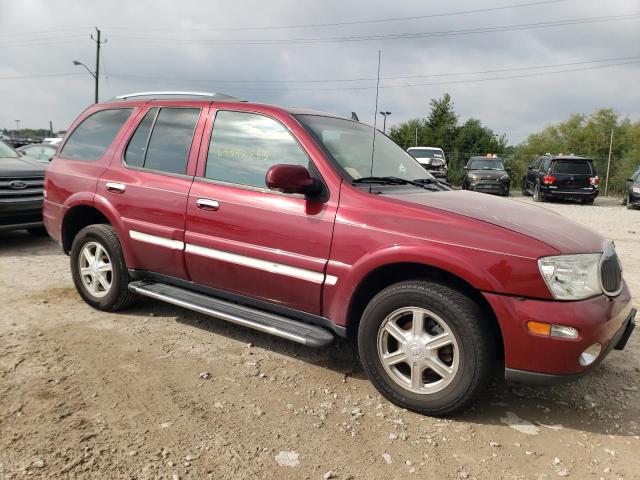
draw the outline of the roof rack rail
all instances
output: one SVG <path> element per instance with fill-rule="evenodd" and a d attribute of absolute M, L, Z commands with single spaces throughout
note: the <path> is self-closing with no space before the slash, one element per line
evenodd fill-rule
<path fill-rule="evenodd" d="M 169 97 L 173 96 L 186 97 L 208 97 L 213 100 L 246 102 L 245 100 L 229 95 L 221 93 L 211 92 L 178 91 L 151 91 L 149 92 L 139 92 L 116 96 L 114 99 L 123 100 L 140 97 L 157 97 L 164 96 Z"/>

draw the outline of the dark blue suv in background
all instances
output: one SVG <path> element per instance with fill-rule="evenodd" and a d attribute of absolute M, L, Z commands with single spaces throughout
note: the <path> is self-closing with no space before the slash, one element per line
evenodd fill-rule
<path fill-rule="evenodd" d="M 627 181 L 627 190 L 626 195 L 623 200 L 623 204 L 627 205 L 627 208 L 631 209 L 635 207 L 640 207 L 640 166 L 636 171 Z"/>

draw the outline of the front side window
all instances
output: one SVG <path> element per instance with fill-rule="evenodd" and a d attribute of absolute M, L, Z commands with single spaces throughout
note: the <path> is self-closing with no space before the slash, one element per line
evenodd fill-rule
<path fill-rule="evenodd" d="M 309 158 L 291 134 L 283 125 L 271 118 L 254 113 L 230 111 L 218 111 L 214 123 L 207 158 L 205 177 L 209 179 L 249 186 L 266 187 L 265 178 L 268 169 L 277 164 L 291 164 L 309 167 Z"/>
<path fill-rule="evenodd" d="M 338 118 L 305 114 L 296 116 L 302 125 L 309 130 L 346 174 L 353 180 L 369 176 L 380 177 L 392 176 L 411 181 L 428 178 L 433 178 L 415 159 L 381 132 L 376 133 L 375 140 L 375 152 L 372 165 L 373 127 L 356 122 Z"/>
<path fill-rule="evenodd" d="M 111 109 L 99 111 L 91 115 L 82 121 L 76 128 L 65 143 L 59 157 L 68 159 L 90 161 L 95 161 L 103 156 L 130 115 L 132 110 L 130 108 L 122 109 Z"/>
<path fill-rule="evenodd" d="M 200 114 L 200 109 L 194 108 L 151 108 L 138 126 L 128 145 L 124 155 L 125 162 L 129 166 L 145 168 L 169 173 L 184 174 L 185 172 L 196 124 Z"/>

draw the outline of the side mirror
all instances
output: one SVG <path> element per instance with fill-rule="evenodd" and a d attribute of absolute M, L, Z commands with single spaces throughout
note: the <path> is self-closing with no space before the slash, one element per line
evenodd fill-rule
<path fill-rule="evenodd" d="M 52 161 L 54 157 L 52 156 L 53 157 L 49 157 L 47 161 L 50 162 Z"/>
<path fill-rule="evenodd" d="M 466 171 L 470 169 L 469 168 L 468 166 L 464 166 L 463 169 L 464 170 Z"/>
<path fill-rule="evenodd" d="M 628 182 L 632 182 L 633 184 L 634 180 L 633 178 L 628 178 L 627 180 Z"/>
<path fill-rule="evenodd" d="M 528 165 L 527 170 L 533 170 L 533 166 L 529 166 Z"/>
<path fill-rule="evenodd" d="M 319 194 L 322 188 L 319 181 L 311 177 L 307 168 L 300 165 L 282 164 L 278 164 L 271 167 L 267 172 L 265 179 L 265 183 L 269 189 L 280 191 L 284 193 L 301 194 L 312 196 Z"/>

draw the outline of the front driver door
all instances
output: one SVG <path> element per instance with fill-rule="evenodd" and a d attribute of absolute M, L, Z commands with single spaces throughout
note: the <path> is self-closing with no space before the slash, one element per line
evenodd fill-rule
<path fill-rule="evenodd" d="M 190 277 L 194 282 L 223 291 L 315 314 L 321 314 L 321 295 L 330 248 L 337 203 L 337 192 L 327 192 L 324 200 L 310 200 L 301 195 L 275 192 L 265 186 L 265 173 L 274 164 L 294 164 L 307 166 L 313 176 L 320 177 L 308 155 L 289 130 L 282 122 L 271 117 L 247 111 L 217 110 L 208 148 L 202 148 L 200 178 L 196 177 L 189 194 L 185 236 L 185 260 Z"/>

